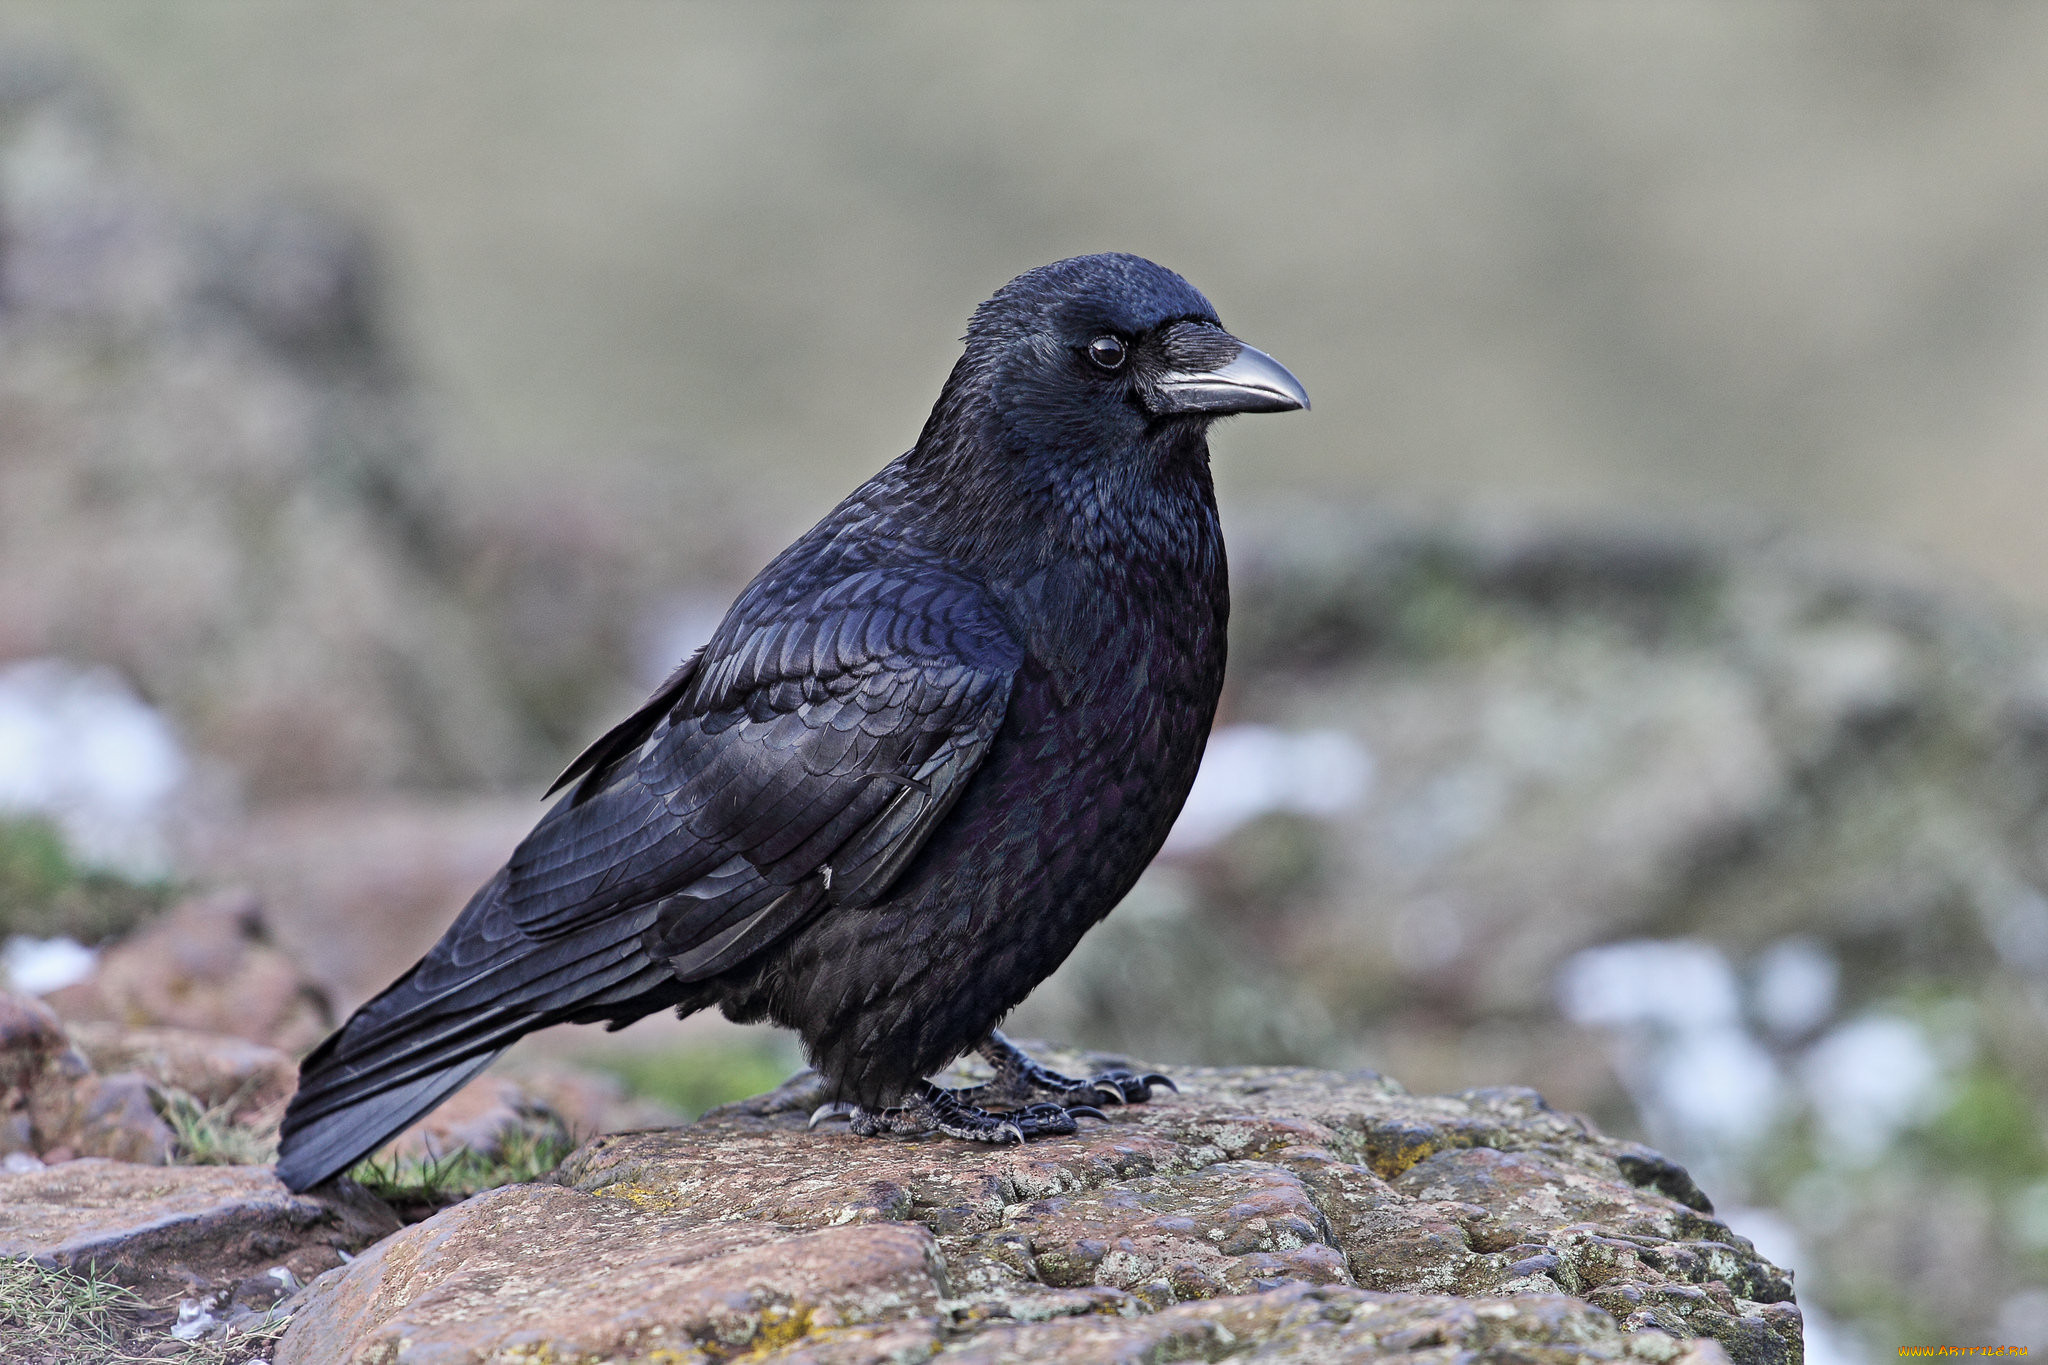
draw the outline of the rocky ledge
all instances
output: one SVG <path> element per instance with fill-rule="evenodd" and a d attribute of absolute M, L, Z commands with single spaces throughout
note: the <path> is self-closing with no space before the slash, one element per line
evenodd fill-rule
<path fill-rule="evenodd" d="M 1646 1148 L 1613 1140 L 1519 1088 L 1415 1098 L 1382 1077 L 1284 1068 L 1182 1070 L 1180 1090 L 1070 1137 L 993 1150 L 943 1139 L 869 1140 L 804 1124 L 815 1094 L 803 1079 L 682 1128 L 596 1138 L 571 1155 L 551 1184 L 494 1189 L 393 1236 L 308 1288 L 274 1365 L 398 1365 L 402 1362 L 772 1362 L 1057 1361 L 1253 1360 L 1799 1362 L 1801 1321 L 1788 1277 L 1720 1221 L 1685 1172 Z"/>

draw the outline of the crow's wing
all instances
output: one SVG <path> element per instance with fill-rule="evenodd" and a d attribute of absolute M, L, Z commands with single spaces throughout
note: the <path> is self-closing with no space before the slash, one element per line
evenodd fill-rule
<path fill-rule="evenodd" d="M 646 706 L 595 744 L 563 779 L 577 782 L 423 959 L 307 1057 L 284 1125 L 279 1177 L 298 1190 L 340 1171 L 427 1111 L 519 1036 L 553 1022 L 625 1022 L 675 1002 L 674 987 L 731 968 L 830 904 L 858 905 L 884 893 L 968 783 L 1001 724 L 1021 652 L 977 584 L 932 566 L 910 571 L 852 573 L 812 592 L 749 591 L 704 652 L 672 677 Z"/>
<path fill-rule="evenodd" d="M 645 739 L 626 750 L 627 726 L 599 743 L 614 751 L 596 762 L 512 855 L 506 897 L 510 917 L 528 937 L 545 942 L 633 907 L 660 904 L 654 939 L 680 981 L 726 970 L 828 905 L 862 905 L 885 892 L 963 790 L 999 729 L 1022 652 L 978 583 L 935 568 L 854 572 L 811 594 L 740 604 L 687 674 L 667 685 L 673 700 L 659 715 L 644 711 L 626 725 L 647 727 Z"/>

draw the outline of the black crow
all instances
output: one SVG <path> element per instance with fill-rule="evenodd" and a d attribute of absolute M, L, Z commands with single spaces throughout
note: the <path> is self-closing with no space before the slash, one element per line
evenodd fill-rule
<path fill-rule="evenodd" d="M 332 1177 L 412 1123 L 526 1032 L 561 1022 L 626 1024 L 657 1010 L 718 1008 L 738 1022 L 769 1020 L 798 1032 L 835 1112 L 861 1133 L 930 1132 L 992 1142 L 1071 1132 L 1091 1101 L 1140 1102 L 1164 1077 L 1120 1072 L 1075 1080 L 1038 1067 L 995 1028 L 1130 888 L 1164 841 L 1198 769 L 1224 674 L 1228 584 L 1205 433 L 1217 416 L 1307 408 L 1307 395 L 1286 368 L 1227 334 L 1207 300 L 1176 273 L 1131 255 L 1070 258 L 1017 277 L 973 313 L 963 350 L 917 442 L 776 558 L 741 594 L 709 641 L 637 711 L 582 753 L 555 786 L 570 787 L 422 960 L 308 1055 L 283 1125 L 278 1176 L 296 1190 Z M 941 1090 L 924 1078 L 976 1047 L 998 1068 L 995 1082 L 966 1091 Z"/>

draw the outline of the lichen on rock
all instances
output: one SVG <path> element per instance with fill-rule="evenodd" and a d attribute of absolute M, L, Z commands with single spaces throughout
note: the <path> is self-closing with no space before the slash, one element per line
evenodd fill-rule
<path fill-rule="evenodd" d="M 1072 1137 L 996 1149 L 937 1139 L 875 1141 L 805 1126 L 814 1080 L 716 1111 L 690 1127 L 599 1137 L 575 1152 L 549 1185 L 492 1190 L 395 1236 L 313 1285 L 276 1357 L 277 1365 L 455 1359 L 881 1361 L 926 1359 L 1107 1361 L 1203 1358 L 1731 1361 L 1759 1365 L 1801 1360 L 1800 1321 L 1788 1276 L 1717 1220 L 1673 1166 L 1513 1088 L 1420 1098 L 1377 1076 L 1284 1068 L 1184 1070 L 1181 1094 L 1124 1110 Z"/>

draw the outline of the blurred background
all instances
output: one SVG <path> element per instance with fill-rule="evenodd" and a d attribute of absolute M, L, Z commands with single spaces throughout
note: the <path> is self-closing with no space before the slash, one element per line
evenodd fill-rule
<path fill-rule="evenodd" d="M 82 1026 L 171 1025 L 298 1049 L 413 960 L 533 821 L 547 777 L 699 642 L 755 567 L 915 437 L 973 305 L 1021 269 L 1080 251 L 1135 250 L 1191 277 L 1235 330 L 1302 376 L 1313 413 L 1222 428 L 1213 441 L 1237 598 L 1231 691 L 1197 793 L 1159 866 L 1016 1020 L 1017 1030 L 1170 1062 L 1285 1061 L 1381 1069 L 1416 1091 L 1520 1083 L 1687 1161 L 1735 1228 L 1796 1271 L 1815 1362 L 1873 1359 L 1901 1344 L 2048 1341 L 2048 535 L 2048 9 L 2008 4 L 944 4 L 112 3 L 9 3 L 0 14 L 0 895 L 9 980 Z M 620 1039 L 555 1036 L 522 1043 L 466 1132 L 549 1105 L 585 1126 L 697 1107 L 772 1083 L 798 1060 L 786 1042 L 708 1022 L 645 1023 Z"/>

